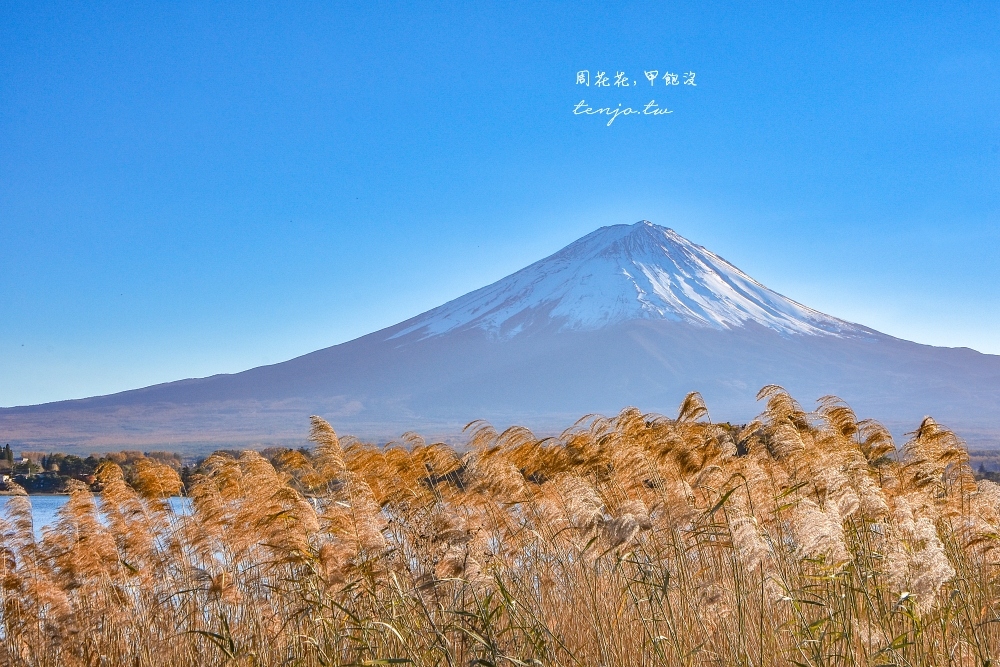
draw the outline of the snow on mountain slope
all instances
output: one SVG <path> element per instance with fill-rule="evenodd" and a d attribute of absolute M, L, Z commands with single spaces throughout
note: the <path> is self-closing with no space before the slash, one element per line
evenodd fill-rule
<path fill-rule="evenodd" d="M 591 330 L 622 321 L 642 319 L 680 321 L 702 327 L 729 329 L 753 322 L 782 334 L 853 336 L 872 333 L 865 328 L 826 315 L 791 300 L 763 286 L 720 257 L 671 230 L 643 220 L 633 225 L 617 225 L 601 228 L 557 252 L 497 282 L 418 316 L 390 338 L 414 337 L 420 339 L 477 327 L 498 338 L 509 338 L 534 325 L 556 322 L 561 330 Z"/>

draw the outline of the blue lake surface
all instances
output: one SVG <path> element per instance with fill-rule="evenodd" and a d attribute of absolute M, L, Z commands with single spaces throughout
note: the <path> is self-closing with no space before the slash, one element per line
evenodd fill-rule
<path fill-rule="evenodd" d="M 57 519 L 58 510 L 66 503 L 69 497 L 68 495 L 32 495 L 28 497 L 31 503 L 35 535 L 40 537 L 44 528 L 53 524 Z M 180 515 L 189 513 L 191 508 L 190 499 L 186 497 L 169 497 L 170 505 L 174 512 Z M 0 514 L 10 498 L 10 496 L 0 497 Z"/>

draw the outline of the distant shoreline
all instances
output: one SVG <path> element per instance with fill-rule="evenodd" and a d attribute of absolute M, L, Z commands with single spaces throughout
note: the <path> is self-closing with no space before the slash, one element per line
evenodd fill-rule
<path fill-rule="evenodd" d="M 12 497 L 21 496 L 68 496 L 71 494 L 63 493 L 16 493 L 9 491 L 0 491 L 0 496 Z"/>
<path fill-rule="evenodd" d="M 15 497 L 19 496 L 38 497 L 52 497 L 59 496 L 68 497 L 72 494 L 66 493 L 15 493 L 8 491 L 0 491 L 0 497 Z M 189 496 L 169 496 L 166 498 L 185 498 Z"/>

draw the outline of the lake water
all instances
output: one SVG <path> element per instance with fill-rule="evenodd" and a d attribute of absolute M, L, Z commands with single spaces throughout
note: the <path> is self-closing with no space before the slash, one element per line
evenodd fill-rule
<path fill-rule="evenodd" d="M 69 495 L 32 495 L 28 497 L 31 503 L 34 526 L 36 536 L 41 537 L 42 529 L 53 524 L 57 519 L 57 511 L 68 501 Z M 176 514 L 187 514 L 190 510 L 190 499 L 185 497 L 169 497 L 170 506 Z M 10 496 L 0 497 L 0 512 L 2 512 Z"/>

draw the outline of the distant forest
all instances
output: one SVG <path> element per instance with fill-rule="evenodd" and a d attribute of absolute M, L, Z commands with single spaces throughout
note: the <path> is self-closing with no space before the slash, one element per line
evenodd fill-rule
<path fill-rule="evenodd" d="M 0 451 L 0 491 L 9 491 L 18 487 L 30 494 L 52 494 L 67 493 L 72 481 L 82 482 L 90 486 L 94 492 L 102 490 L 96 476 L 103 463 L 114 463 L 122 469 L 126 481 L 130 483 L 135 476 L 137 465 L 144 461 L 167 465 L 178 473 L 185 489 L 189 487 L 192 476 L 202 473 L 201 463 L 209 457 L 184 457 L 180 454 L 171 452 L 127 450 L 107 453 L 95 453 L 85 457 L 57 452 L 23 451 L 16 457 L 8 443 Z M 287 448 L 267 448 L 259 452 L 273 462 L 292 450 Z M 216 452 L 238 456 L 240 451 L 221 450 Z M 301 453 L 308 455 L 308 450 L 302 449 Z"/>

